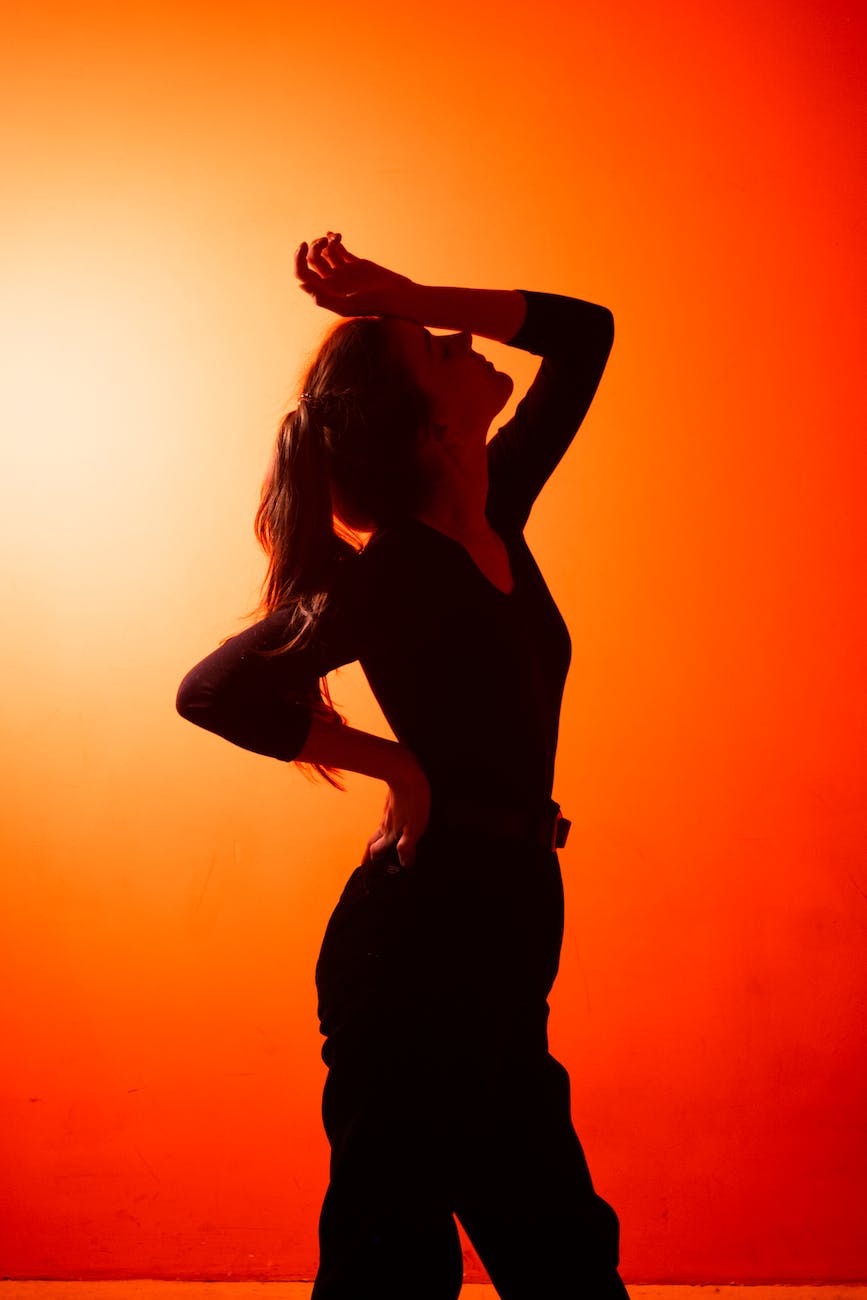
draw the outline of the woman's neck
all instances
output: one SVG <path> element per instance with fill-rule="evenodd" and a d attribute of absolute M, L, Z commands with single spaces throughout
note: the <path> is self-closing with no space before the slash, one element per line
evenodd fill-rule
<path fill-rule="evenodd" d="M 470 542 L 488 533 L 490 529 L 485 510 L 487 497 L 487 480 L 482 484 L 477 484 L 473 490 L 443 492 L 435 496 L 425 508 L 416 512 L 416 517 L 461 542 Z"/>
<path fill-rule="evenodd" d="M 490 529 L 486 514 L 488 486 L 487 455 L 483 450 L 483 455 L 451 461 L 447 471 L 438 478 L 427 505 L 416 513 L 416 517 L 461 542 L 471 542 L 488 534 Z"/>

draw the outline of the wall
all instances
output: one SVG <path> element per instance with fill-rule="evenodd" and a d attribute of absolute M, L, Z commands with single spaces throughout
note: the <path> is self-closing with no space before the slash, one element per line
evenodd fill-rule
<path fill-rule="evenodd" d="M 616 350 L 584 429 L 535 510 L 528 536 L 573 633 L 574 659 L 564 710 L 557 790 L 576 827 L 563 856 L 569 920 L 551 1038 L 573 1077 L 575 1118 L 599 1189 L 621 1212 L 626 1280 L 725 1281 L 865 1278 L 863 1062 L 865 818 L 863 335 L 856 315 L 864 150 L 857 131 L 865 12 L 854 3 L 609 4 L 333 5 L 156 3 L 11 6 L 4 17 L 3 244 L 2 705 L 4 815 L 0 927 L 3 1017 L 1 1272 L 15 1277 L 306 1277 L 316 1265 L 315 1222 L 326 1175 L 312 966 L 326 918 L 380 811 L 382 789 L 356 777 L 345 796 L 188 726 L 173 713 L 177 681 L 253 607 L 263 569 L 250 524 L 273 433 L 327 320 L 293 285 L 290 253 L 299 240 L 339 227 L 349 247 L 426 282 L 550 289 L 607 303 L 617 319 Z M 357 725 L 382 726 L 355 669 L 341 672 L 334 693 Z M 526 387 L 534 361 L 484 345 Z"/>

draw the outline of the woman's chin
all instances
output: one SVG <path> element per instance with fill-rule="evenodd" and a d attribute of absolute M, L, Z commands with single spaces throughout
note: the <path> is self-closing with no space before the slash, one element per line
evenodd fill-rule
<path fill-rule="evenodd" d="M 514 381 L 510 375 L 504 372 L 496 370 L 495 374 L 499 383 L 502 402 L 502 406 L 508 401 L 511 396 L 514 389 Z"/>

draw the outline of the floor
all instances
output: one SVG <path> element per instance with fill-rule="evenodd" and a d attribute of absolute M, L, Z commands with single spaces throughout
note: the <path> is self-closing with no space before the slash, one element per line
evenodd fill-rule
<path fill-rule="evenodd" d="M 135 1281 L 83 1282 L 0 1281 L 0 1300 L 309 1300 L 312 1283 L 195 1282 Z M 674 1285 L 629 1285 L 630 1300 L 867 1300 L 867 1284 L 841 1284 L 782 1286 L 763 1285 L 748 1286 L 710 1285 L 700 1286 Z M 461 1300 L 497 1300 L 495 1291 L 489 1286 L 466 1284 L 461 1293 Z"/>

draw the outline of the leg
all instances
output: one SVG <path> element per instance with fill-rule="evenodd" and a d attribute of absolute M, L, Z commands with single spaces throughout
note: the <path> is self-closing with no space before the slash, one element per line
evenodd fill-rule
<path fill-rule="evenodd" d="M 527 1054 L 521 1046 L 520 1054 L 504 1060 L 505 1071 L 487 1100 L 477 1095 L 468 1120 L 455 1210 L 490 1274 L 501 1300 L 537 1300 L 540 1295 L 556 1295 L 564 1300 L 626 1300 L 627 1293 L 619 1274 L 619 1222 L 614 1209 L 595 1193 L 584 1153 L 571 1121 L 568 1074 L 546 1051 Z"/>
<path fill-rule="evenodd" d="M 452 895 L 460 904 L 459 914 L 447 925 L 451 936 L 461 936 L 440 974 L 433 1013 L 440 1021 L 430 1039 L 439 1046 L 430 1070 L 440 1069 L 439 1090 L 449 1096 L 453 1117 L 454 1207 L 503 1300 L 536 1300 L 549 1293 L 565 1300 L 624 1300 L 626 1293 L 619 1275 L 619 1222 L 613 1209 L 596 1194 L 581 1145 L 572 1125 L 568 1073 L 549 1055 L 547 1038 L 548 996 L 557 971 L 563 928 L 563 894 L 557 857 L 542 852 L 531 857 L 481 859 L 479 874 L 466 871 L 463 890 Z"/>
<path fill-rule="evenodd" d="M 429 1093 L 413 1044 L 413 1002 L 405 959 L 395 942 L 407 932 L 412 910 L 410 877 L 378 877 L 369 872 L 354 876 L 329 925 L 317 970 L 321 1022 L 327 1037 L 322 1053 L 329 1070 L 323 1097 L 323 1119 L 332 1150 L 330 1180 L 320 1216 L 320 1266 L 313 1293 L 316 1300 L 405 1300 L 409 1289 L 415 1300 L 456 1300 L 462 1285 L 463 1260 L 442 1167 L 443 1145 L 437 1133 L 438 1108 Z"/>
<path fill-rule="evenodd" d="M 323 1100 L 323 1114 L 332 1150 L 330 1181 L 320 1217 L 320 1264 L 313 1300 L 405 1300 L 409 1292 L 418 1300 L 456 1300 L 462 1285 L 463 1262 L 458 1236 L 440 1164 L 438 1145 L 420 1103 L 412 1072 L 401 1063 L 384 1061 L 378 1045 L 376 1068 L 371 1074 L 368 1055 L 369 1041 L 356 1047 L 330 1040 L 329 1073 Z"/>

